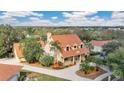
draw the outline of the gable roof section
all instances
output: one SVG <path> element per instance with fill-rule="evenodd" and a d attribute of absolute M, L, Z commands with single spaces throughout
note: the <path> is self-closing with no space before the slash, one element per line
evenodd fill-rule
<path fill-rule="evenodd" d="M 54 41 L 58 41 L 60 43 L 61 47 L 66 47 L 67 45 L 72 46 L 75 44 L 80 45 L 82 43 L 83 43 L 80 39 L 76 34 L 69 34 L 65 35 L 52 35 L 52 38 Z"/>
<path fill-rule="evenodd" d="M 61 52 L 63 57 L 66 58 L 66 57 L 70 57 L 80 55 L 82 54 L 87 55 L 89 53 L 89 49 L 87 48 L 79 48 L 72 50 L 68 51 L 64 51 L 64 50 Z"/>
<path fill-rule="evenodd" d="M 96 40 L 92 40 L 91 43 L 93 46 L 102 46 L 108 43 L 109 42 L 111 42 L 111 40 L 99 40 L 101 41 Z"/>
<path fill-rule="evenodd" d="M 15 74 L 21 70 L 22 66 L 15 65 L 1 64 L 0 65 L 0 81 L 6 81 L 12 78 Z"/>

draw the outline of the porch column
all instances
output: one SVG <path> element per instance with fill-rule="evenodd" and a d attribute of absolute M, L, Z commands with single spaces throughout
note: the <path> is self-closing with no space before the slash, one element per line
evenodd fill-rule
<path fill-rule="evenodd" d="M 64 64 L 65 61 L 63 57 L 62 61 Z"/>
<path fill-rule="evenodd" d="M 79 62 L 81 63 L 82 58 L 81 54 L 80 57 Z"/>
<path fill-rule="evenodd" d="M 73 65 L 75 63 L 75 59 L 73 55 Z"/>

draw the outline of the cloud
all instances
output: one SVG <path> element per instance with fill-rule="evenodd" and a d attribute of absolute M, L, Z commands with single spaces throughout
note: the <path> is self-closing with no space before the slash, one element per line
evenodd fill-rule
<path fill-rule="evenodd" d="M 81 12 L 74 12 L 68 13 L 70 12 L 64 12 L 62 13 L 64 17 L 71 18 L 79 18 L 92 15 L 98 13 L 96 12 L 91 12 L 83 11 Z"/>
<path fill-rule="evenodd" d="M 0 16 L 0 20 L 1 24 L 8 24 L 15 25 L 19 25 L 20 23 L 19 19 L 16 17 L 31 17 L 29 16 L 33 17 L 37 17 L 35 18 L 40 17 L 44 16 L 42 15 L 44 14 L 34 12 L 26 11 L 18 11 L 10 12 L 6 11 L 8 12 L 2 12 Z M 21 24 L 23 24 L 22 22 Z"/>
<path fill-rule="evenodd" d="M 103 17 L 101 17 L 97 15 L 98 16 L 94 15 L 98 12 L 74 12 L 70 13 L 68 12 L 64 12 L 62 13 L 65 18 L 66 19 L 61 22 L 59 22 L 59 25 L 75 26 L 124 26 L 124 12 L 112 12 L 111 18 L 110 19 L 106 19 Z"/>
<path fill-rule="evenodd" d="M 49 20 L 42 19 L 35 17 L 30 17 L 28 21 L 22 22 L 16 25 L 27 26 L 53 26 L 53 23 Z"/>
<path fill-rule="evenodd" d="M 106 25 L 117 26 L 124 26 L 124 12 L 116 11 L 117 12 L 112 12 L 111 19 L 106 21 Z"/>
<path fill-rule="evenodd" d="M 124 12 L 112 12 L 111 16 L 107 19 L 103 16 L 104 17 L 97 15 L 97 12 L 85 12 L 87 11 L 83 12 L 62 12 L 61 15 L 63 16 L 63 20 L 61 20 L 56 16 L 51 16 L 51 17 L 47 19 L 43 19 L 46 17 L 41 13 L 33 12 L 27 12 L 23 11 L 25 12 L 2 12 L 0 16 L 0 23 L 3 24 L 9 24 L 17 26 L 124 26 Z M 20 18 L 27 18 L 22 21 L 20 21 Z M 52 21 L 55 20 L 56 20 L 57 18 L 57 21 Z"/>
<path fill-rule="evenodd" d="M 68 12 L 63 12 L 62 14 L 64 18 L 65 16 L 65 20 L 64 20 L 61 22 L 59 22 L 59 25 L 76 26 L 87 26 L 96 25 L 100 22 L 104 20 L 103 19 L 97 16 L 93 16 L 98 12 L 70 12 L 72 13 Z M 92 17 L 89 17 L 90 16 Z"/>
<path fill-rule="evenodd" d="M 43 15 L 44 14 L 35 13 L 37 12 L 24 11 L 16 11 L 14 12 L 4 12 L 2 13 L 3 17 L 2 15 L 3 18 L 6 17 L 4 18 L 9 17 L 9 18 L 12 17 L 22 17 L 31 16 L 42 17 Z"/>
<path fill-rule="evenodd" d="M 120 19 L 124 18 L 124 12 L 123 12 L 115 11 L 117 12 L 113 12 L 112 15 L 112 19 Z"/>
<path fill-rule="evenodd" d="M 53 16 L 53 17 L 50 18 L 54 20 L 58 19 L 58 17 L 57 16 Z"/>

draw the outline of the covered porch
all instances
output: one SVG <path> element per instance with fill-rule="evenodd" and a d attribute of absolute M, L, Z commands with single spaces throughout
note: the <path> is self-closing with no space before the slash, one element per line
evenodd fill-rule
<path fill-rule="evenodd" d="M 64 60 L 62 61 L 65 66 L 72 65 L 77 64 L 75 63 L 81 62 L 85 60 L 85 55 L 81 54 L 83 55 L 78 55 L 64 58 L 61 58 Z"/>

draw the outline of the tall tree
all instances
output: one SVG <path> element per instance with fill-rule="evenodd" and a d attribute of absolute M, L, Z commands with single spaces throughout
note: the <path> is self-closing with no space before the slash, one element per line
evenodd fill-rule
<path fill-rule="evenodd" d="M 112 41 L 114 42 L 110 42 L 106 44 L 103 46 L 103 50 L 106 54 L 107 56 L 107 54 L 112 52 L 120 47 L 121 47 L 121 43 L 116 41 Z"/>
<path fill-rule="evenodd" d="M 31 27 L 28 27 L 26 31 L 27 31 L 27 36 L 29 36 L 34 33 L 36 29 Z"/>
<path fill-rule="evenodd" d="M 22 43 L 23 53 L 25 58 L 29 63 L 38 61 L 41 55 L 43 55 L 43 50 L 39 42 L 37 42 L 37 40 L 29 38 L 22 41 Z"/>

